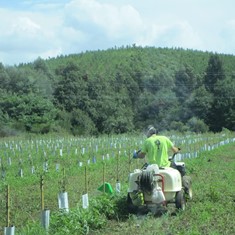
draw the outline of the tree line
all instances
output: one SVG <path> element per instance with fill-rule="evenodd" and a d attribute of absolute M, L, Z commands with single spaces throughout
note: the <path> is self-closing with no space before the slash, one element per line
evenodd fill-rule
<path fill-rule="evenodd" d="M 155 125 L 160 131 L 165 130 L 204 132 L 209 131 L 218 132 L 225 128 L 235 130 L 235 56 L 175 48 L 138 47 L 134 45 L 128 47 L 117 48 L 101 51 L 89 51 L 82 53 L 65 56 L 61 55 L 56 58 L 50 58 L 46 60 L 39 58 L 32 63 L 6 66 L 0 63 L 0 136 L 14 135 L 21 133 L 69 133 L 75 135 L 96 135 L 101 134 L 124 133 L 141 130 L 150 124 Z"/>

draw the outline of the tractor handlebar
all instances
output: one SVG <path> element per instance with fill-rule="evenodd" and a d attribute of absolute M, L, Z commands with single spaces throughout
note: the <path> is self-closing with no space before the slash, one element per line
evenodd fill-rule
<path fill-rule="evenodd" d="M 178 148 L 178 151 L 173 153 L 172 157 L 169 157 L 168 160 L 172 162 L 175 160 L 175 156 L 178 154 L 181 149 L 182 148 Z"/>

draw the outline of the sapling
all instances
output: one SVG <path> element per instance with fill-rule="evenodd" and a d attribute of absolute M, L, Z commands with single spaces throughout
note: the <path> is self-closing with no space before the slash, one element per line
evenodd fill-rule
<path fill-rule="evenodd" d="M 58 199 L 59 209 L 61 209 L 65 211 L 65 212 L 69 212 L 69 206 L 68 197 L 68 193 L 66 191 L 65 186 L 67 181 L 65 175 L 65 169 L 63 169 L 63 177 L 61 181 L 59 183 L 59 189 L 60 191 L 58 195 Z"/>

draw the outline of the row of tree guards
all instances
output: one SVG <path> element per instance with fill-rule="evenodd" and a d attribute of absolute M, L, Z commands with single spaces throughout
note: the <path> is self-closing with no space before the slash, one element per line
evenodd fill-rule
<path fill-rule="evenodd" d="M 63 167 L 63 176 L 60 182 L 60 189 L 58 195 L 58 206 L 60 210 L 64 211 L 64 213 L 69 213 L 69 207 L 68 192 L 66 192 L 66 182 L 65 171 Z M 43 173 L 40 176 L 40 182 L 41 204 L 41 223 L 44 229 L 49 230 L 50 218 L 50 210 L 45 207 L 44 200 L 44 182 Z M 10 187 L 8 184 L 6 191 L 6 226 L 4 229 L 4 235 L 14 235 L 15 231 L 15 226 L 11 224 L 10 219 L 10 191 Z M 213 149 L 226 144 L 235 142 L 235 138 L 234 138 L 224 140 L 212 145 L 205 145 L 199 150 L 194 153 L 186 153 L 179 155 L 179 160 L 186 158 L 197 157 L 197 153 L 201 151 L 209 151 Z M 84 178 L 85 182 L 84 191 L 82 195 L 82 207 L 85 209 L 89 208 L 88 188 L 87 171 L 87 166 L 80 163 L 79 161 L 79 166 L 84 166 Z M 103 175 L 102 184 L 98 188 L 98 190 L 104 193 L 108 193 L 111 194 L 115 192 L 112 187 L 105 179 L 105 160 L 103 157 Z M 118 153 L 116 168 L 117 166 L 116 173 L 117 171 L 116 179 L 117 179 L 116 183 L 116 187 L 115 189 L 116 193 L 119 193 L 121 189 L 121 184 L 119 180 L 119 155 Z M 48 163 L 46 162 L 43 166 L 44 171 L 48 171 Z M 59 165 L 56 165 L 56 170 L 59 170 Z M 23 178 L 23 170 L 19 172 L 21 172 Z M 93 163 L 97 163 L 94 160 Z M 88 161 L 87 164 L 91 164 Z M 129 156 L 130 159 L 130 153 Z M 130 164 L 129 167 L 130 170 Z"/>
<path fill-rule="evenodd" d="M 50 223 L 50 210 L 45 207 L 45 203 L 44 196 L 45 198 L 44 189 L 44 179 L 43 175 L 40 175 L 40 187 L 41 209 L 41 224 L 43 228 L 47 231 L 48 231 Z M 66 182 L 65 171 L 63 168 L 63 177 L 61 181 L 60 182 L 61 188 L 60 186 L 60 191 L 58 194 L 58 206 L 59 210 L 61 210 L 65 213 L 69 213 L 69 207 L 68 192 L 66 192 Z M 4 229 L 4 235 L 14 235 L 15 233 L 15 226 L 11 224 L 10 219 L 10 210 L 11 212 L 10 203 L 10 187 L 11 186 L 7 185 L 6 190 L 6 226 Z M 84 192 L 82 196 L 82 206 L 84 209 L 88 209 L 89 207 L 88 186 L 87 175 L 87 169 L 85 165 L 84 171 L 85 185 Z M 115 192 L 114 191 L 111 185 L 107 182 L 105 182 L 105 164 L 103 164 L 103 180 L 102 185 L 101 185 L 96 189 L 104 193 L 112 194 Z M 121 189 L 121 184 L 119 181 L 119 176 L 117 173 L 116 192 L 116 193 L 120 193 Z M 119 169 L 116 170 L 119 172 Z M 117 167 L 118 169 L 118 165 L 117 163 Z"/>
<path fill-rule="evenodd" d="M 180 161 L 184 159 L 197 157 L 200 153 L 206 151 L 210 151 L 220 146 L 231 143 L 235 142 L 235 138 L 226 138 L 228 139 L 212 144 L 204 144 L 204 145 L 199 148 L 201 149 L 195 150 L 195 149 L 192 151 L 179 154 L 176 156 L 176 160 Z M 97 163 L 97 159 L 94 155 L 91 159 L 87 159 L 87 161 L 85 162 L 79 160 L 78 159 L 77 164 L 79 167 L 83 167 L 85 165 L 90 165 L 92 162 L 93 164 Z M 20 177 L 24 177 L 24 169 L 27 167 L 23 164 L 22 160 L 19 160 L 19 166 L 17 175 Z M 1 173 L 1 177 L 3 180 L 6 176 L 6 168 L 0 158 Z M 42 169 L 44 172 L 48 172 L 49 168 L 50 167 L 48 159 L 44 159 L 46 160 L 42 163 Z M 31 174 L 35 174 L 37 172 L 38 168 L 39 167 L 36 168 L 31 162 L 30 170 Z M 59 162 L 55 162 L 55 170 L 58 171 L 60 170 L 61 166 Z M 110 155 L 108 153 L 105 157 L 105 155 L 102 156 L 102 161 L 108 160 L 110 159 Z M 12 165 L 12 161 L 11 157 L 7 157 L 7 163 L 10 167 Z M 129 167 L 130 168 L 131 161 L 128 161 Z M 120 155 L 120 151 L 117 155 L 118 156 Z M 130 157 L 130 152 L 129 155 Z"/>
<path fill-rule="evenodd" d="M 116 153 L 120 149 L 124 150 L 123 154 L 126 155 L 125 149 L 133 150 L 140 147 L 143 142 L 143 138 L 135 140 L 136 139 L 125 139 L 111 140 L 114 141 L 119 141 L 119 143 L 105 143 L 97 144 L 98 139 L 90 140 L 85 143 L 78 139 L 75 140 L 71 139 L 71 142 L 64 140 L 49 140 L 45 141 L 41 140 L 36 141 L 18 141 L 0 142 L 0 165 L 10 165 L 13 163 L 13 159 L 18 159 L 20 164 L 24 164 L 24 161 L 28 161 L 32 167 L 37 162 L 44 161 L 50 157 L 54 160 L 58 159 L 58 157 L 75 158 L 83 157 L 88 158 L 97 156 L 101 156 L 105 159 L 105 154 L 110 153 Z M 176 137 L 178 136 L 171 136 L 171 140 L 178 146 L 182 148 L 186 152 L 192 152 L 192 144 L 194 148 L 199 150 L 204 145 L 208 145 L 212 144 L 217 143 L 226 138 L 225 136 L 221 135 L 210 136 L 206 138 L 201 136 L 197 136 L 191 135 L 193 136 Z M 4 163 L 4 157 L 8 161 Z M 92 158 L 91 161 L 96 160 Z M 26 155 L 29 158 L 25 158 Z"/>

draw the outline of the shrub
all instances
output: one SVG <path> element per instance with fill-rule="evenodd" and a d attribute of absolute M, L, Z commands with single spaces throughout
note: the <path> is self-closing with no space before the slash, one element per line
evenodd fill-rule
<path fill-rule="evenodd" d="M 195 117 L 192 117 L 187 123 L 188 128 L 189 126 L 190 131 L 198 133 L 204 133 L 208 131 L 209 130 L 208 126 L 204 123 L 204 121 Z"/>

